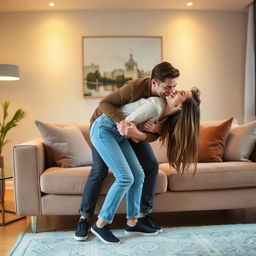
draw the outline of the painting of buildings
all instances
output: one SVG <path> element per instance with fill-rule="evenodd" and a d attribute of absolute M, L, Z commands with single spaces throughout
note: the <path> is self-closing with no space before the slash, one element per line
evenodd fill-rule
<path fill-rule="evenodd" d="M 83 92 L 85 97 L 101 97 L 105 96 L 116 89 L 124 85 L 129 80 L 150 77 L 152 68 L 162 60 L 162 42 L 161 37 L 85 37 L 83 39 Z"/>

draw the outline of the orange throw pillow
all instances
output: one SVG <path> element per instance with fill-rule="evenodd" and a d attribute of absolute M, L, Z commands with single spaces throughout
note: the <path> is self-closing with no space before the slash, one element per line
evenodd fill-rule
<path fill-rule="evenodd" d="M 224 148 L 230 131 L 233 119 L 234 118 L 231 118 L 217 126 L 213 126 L 205 127 L 201 125 L 200 127 L 199 146 L 198 162 L 222 162 L 223 152 L 224 154 Z"/>

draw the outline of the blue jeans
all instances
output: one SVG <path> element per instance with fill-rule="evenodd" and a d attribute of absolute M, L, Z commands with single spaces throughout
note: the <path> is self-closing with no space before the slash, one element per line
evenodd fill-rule
<path fill-rule="evenodd" d="M 127 219 L 136 218 L 140 217 L 140 204 L 143 184 L 145 175 L 141 166 L 128 140 L 121 136 L 117 130 L 114 122 L 104 115 L 102 115 L 95 120 L 90 130 L 90 134 L 91 142 L 115 177 L 115 181 L 112 185 L 107 194 L 101 210 L 98 217 L 103 220 L 109 223 L 112 223 L 114 216 L 119 205 L 124 196 L 126 195 L 126 199 Z"/>
<path fill-rule="evenodd" d="M 153 206 L 154 193 L 158 174 L 158 162 L 154 155 L 154 154 L 150 145 L 148 142 L 144 142 L 136 143 L 129 139 L 128 140 L 136 155 L 143 169 L 145 176 L 142 193 L 140 211 L 142 213 L 151 213 Z M 106 177 L 108 173 L 108 167 L 103 160 L 93 145 L 92 145 L 91 149 L 92 153 L 92 157 L 93 161 L 91 170 L 83 190 L 83 194 L 81 204 L 79 211 L 80 215 L 87 217 L 93 216 L 96 205 L 100 192 L 103 182 Z"/>

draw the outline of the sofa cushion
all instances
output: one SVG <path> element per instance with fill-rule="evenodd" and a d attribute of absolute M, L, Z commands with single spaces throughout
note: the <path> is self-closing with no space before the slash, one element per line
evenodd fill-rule
<path fill-rule="evenodd" d="M 168 162 L 166 146 L 162 145 L 162 143 L 158 140 L 155 141 L 151 143 L 150 144 L 154 153 L 155 156 L 158 161 L 159 164 Z"/>
<path fill-rule="evenodd" d="M 252 162 L 223 162 L 219 163 L 217 162 L 215 163 L 198 163 L 196 175 L 194 177 L 192 170 L 190 173 L 186 173 L 182 176 L 178 175 L 174 169 L 170 169 L 168 164 L 161 164 L 159 169 L 168 174 L 168 190 L 175 191 L 184 191 L 207 190 L 211 190 L 226 189 L 235 188 L 256 187 L 256 163 Z"/>
<path fill-rule="evenodd" d="M 222 162 L 223 152 L 224 154 L 224 149 L 229 133 L 232 124 L 233 118 L 230 118 L 230 119 L 224 122 L 219 125 L 213 126 L 200 126 L 199 146 L 198 159 L 199 162 Z"/>
<path fill-rule="evenodd" d="M 44 140 L 45 145 L 47 150 L 51 155 L 53 159 L 58 166 L 65 167 L 70 167 L 83 166 L 90 165 L 92 162 L 91 151 L 79 127 L 73 124 L 67 125 L 63 127 L 58 127 L 54 125 L 49 124 L 38 121 L 35 121 L 36 125 L 38 128 Z"/>
<path fill-rule="evenodd" d="M 91 169 L 90 165 L 86 167 L 66 168 L 56 167 L 52 167 L 46 170 L 40 177 L 40 181 L 41 191 L 48 194 L 75 194 L 79 195 L 83 194 L 83 188 L 88 178 Z M 167 176 L 163 172 L 159 171 L 155 193 L 163 193 L 167 191 Z M 109 172 L 103 184 L 100 194 L 102 195 L 106 195 L 110 187 L 114 180 L 114 178 L 111 172 Z"/>
<path fill-rule="evenodd" d="M 225 161 L 249 161 L 250 156 L 253 151 L 255 145 L 256 139 L 256 121 L 253 121 L 237 127 L 231 130 L 230 134 L 227 141 L 224 152 L 224 157 L 223 157 Z"/>

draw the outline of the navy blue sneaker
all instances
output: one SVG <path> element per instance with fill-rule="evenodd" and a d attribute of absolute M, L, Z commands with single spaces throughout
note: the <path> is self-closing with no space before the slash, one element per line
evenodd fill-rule
<path fill-rule="evenodd" d="M 159 226 L 155 224 L 154 223 L 152 219 L 149 215 L 144 216 L 146 217 L 142 217 L 138 219 L 139 222 L 146 226 L 156 230 L 159 232 L 162 232 L 162 228 Z"/>
<path fill-rule="evenodd" d="M 109 227 L 110 226 L 106 225 L 102 228 L 98 228 L 95 222 L 91 228 L 91 232 L 95 235 L 103 242 L 107 244 L 119 244 L 120 242 L 120 240 L 115 236 L 114 235 L 109 228 Z"/>
<path fill-rule="evenodd" d="M 126 224 L 125 231 L 126 234 L 135 234 L 148 235 L 155 236 L 153 235 L 158 235 L 158 234 L 157 230 L 151 228 L 142 224 L 142 223 L 138 221 L 134 227 L 132 227 Z"/>
<path fill-rule="evenodd" d="M 74 239 L 78 241 L 83 241 L 87 239 L 88 235 L 89 224 L 87 220 L 81 218 L 78 223 L 76 231 L 74 235 Z"/>

